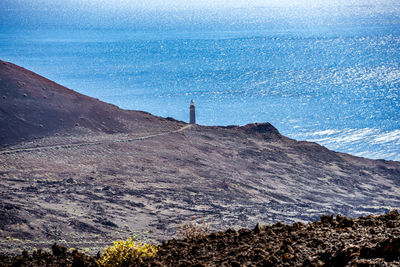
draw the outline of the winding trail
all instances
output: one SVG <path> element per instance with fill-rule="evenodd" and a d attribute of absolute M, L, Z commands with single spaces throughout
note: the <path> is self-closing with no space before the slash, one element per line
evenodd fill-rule
<path fill-rule="evenodd" d="M 181 132 L 192 127 L 193 124 L 188 124 L 176 130 L 172 131 L 155 134 L 144 136 L 127 139 L 121 139 L 105 141 L 89 142 L 85 142 L 69 144 L 58 144 L 46 146 L 41 146 L 30 148 L 12 149 L 8 150 L 0 151 L 0 155 L 13 154 L 24 152 L 39 151 L 45 149 L 57 149 L 68 148 L 88 146 L 97 145 L 116 143 L 125 143 L 137 141 L 144 140 L 160 136 L 162 136 Z"/>

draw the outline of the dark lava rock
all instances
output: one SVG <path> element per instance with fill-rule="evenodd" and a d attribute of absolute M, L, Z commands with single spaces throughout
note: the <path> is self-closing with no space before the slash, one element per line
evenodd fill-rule
<path fill-rule="evenodd" d="M 281 134 L 279 132 L 274 126 L 269 123 L 255 123 L 251 124 L 248 124 L 244 126 L 240 127 L 237 128 L 243 130 L 248 134 L 258 134 L 262 135 L 265 139 L 277 139 L 282 138 Z"/>
<path fill-rule="evenodd" d="M 34 251 L 31 256 L 27 251 L 23 251 L 22 255 L 12 256 L 0 254 L 0 266 L 11 266 L 15 267 L 20 266 L 26 266 L 39 267 L 46 266 L 51 267 L 60 266 L 83 267 L 90 267 L 99 266 L 96 261 L 97 257 L 91 256 L 86 255 L 80 252 L 75 250 L 71 252 L 64 247 L 57 244 L 53 244 L 52 248 L 52 253 L 46 252 L 40 250 Z"/>
<path fill-rule="evenodd" d="M 193 239 L 171 240 L 162 243 L 155 258 L 144 259 L 138 266 L 400 266 L 400 229 L 387 227 L 387 221 L 397 226 L 400 221 L 400 217 L 397 211 L 393 211 L 385 215 L 360 217 L 356 219 L 339 216 L 335 218 L 331 215 L 323 216 L 321 220 L 307 225 L 300 223 L 289 225 L 279 223 L 269 226 L 256 225 L 253 229 L 241 229 L 237 231 L 233 229 L 229 229 L 224 232 L 216 232 Z M 64 247 L 54 243 L 52 247 L 52 254 L 40 250 L 33 252 L 31 256 L 26 250 L 19 256 L 0 255 L 0 266 L 98 266 L 96 260 L 101 255 L 89 256 L 76 251 L 70 252 Z M 372 235 L 370 230 L 374 230 Z"/>
<path fill-rule="evenodd" d="M 224 232 L 216 232 L 198 240 L 175 240 L 163 243 L 159 248 L 159 252 L 155 258 L 144 262 L 142 266 L 182 266 L 184 261 L 188 267 L 200 264 L 207 266 L 400 266 L 400 229 L 386 227 L 388 219 L 394 224 L 400 222 L 397 211 L 393 211 L 388 214 L 380 216 L 369 216 L 356 219 L 344 217 L 339 215 L 335 218 L 331 215 L 322 216 L 321 220 L 307 225 L 300 223 L 289 225 L 279 223 L 269 226 L 263 226 L 257 225 L 253 230 L 243 229 L 237 231 L 230 229 Z M 374 238 L 378 236 L 382 239 L 377 244 Z M 373 228 L 374 234 L 369 233 Z"/>

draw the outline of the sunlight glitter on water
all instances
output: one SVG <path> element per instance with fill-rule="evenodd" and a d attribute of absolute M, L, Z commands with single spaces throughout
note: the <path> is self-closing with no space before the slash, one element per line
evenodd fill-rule
<path fill-rule="evenodd" d="M 221 32 L 173 32 L 160 34 L 156 32 L 104 31 L 88 30 L 77 33 L 69 31 L 4 33 L 0 35 L 0 58 L 21 65 L 70 88 L 126 109 L 144 110 L 160 116 L 187 121 L 187 106 L 190 99 L 195 99 L 198 109 L 198 123 L 206 125 L 241 125 L 254 122 L 270 122 L 278 128 L 283 135 L 298 139 L 316 141 L 335 150 L 370 157 L 382 157 L 386 159 L 399 159 L 400 152 L 396 132 L 399 128 L 400 112 L 400 32 L 392 26 L 382 27 L 361 33 L 356 30 L 344 28 L 333 33 L 304 34 L 299 32 L 285 33 L 269 31 Z M 338 131 L 330 134 L 312 135 L 322 131 Z"/>

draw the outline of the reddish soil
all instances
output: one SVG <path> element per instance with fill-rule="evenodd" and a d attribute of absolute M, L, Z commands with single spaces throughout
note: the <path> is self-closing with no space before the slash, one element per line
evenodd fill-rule
<path fill-rule="evenodd" d="M 385 215 L 377 216 L 370 216 L 354 219 L 341 216 L 322 216 L 321 220 L 308 224 L 296 223 L 292 225 L 287 225 L 280 223 L 268 226 L 257 226 L 253 229 L 227 230 L 223 232 L 217 232 L 194 239 L 174 240 L 163 242 L 155 258 L 135 264 L 139 266 L 297 266 L 400 266 L 400 214 L 395 210 Z M 25 251 L 21 256 L 0 256 L 0 264 L 8 266 L 97 266 L 96 261 L 97 256 L 88 256 L 76 251 L 68 252 L 66 248 L 54 244 L 52 248 L 52 253 L 44 252 L 35 252 L 31 255 Z"/>
<path fill-rule="evenodd" d="M 111 134 L 116 133 L 138 132 L 152 124 L 152 128 L 160 126 L 166 130 L 177 126 L 172 122 L 152 116 L 146 112 L 122 110 L 115 106 L 78 93 L 23 68 L 0 60 L 0 147 L 15 144 L 19 142 L 41 138 L 59 133 L 70 135 L 90 132 Z"/>

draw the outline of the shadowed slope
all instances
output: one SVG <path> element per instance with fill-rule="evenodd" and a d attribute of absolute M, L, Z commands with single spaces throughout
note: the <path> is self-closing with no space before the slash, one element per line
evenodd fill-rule
<path fill-rule="evenodd" d="M 159 126 L 174 128 L 175 124 L 170 122 L 166 124 L 164 120 L 143 112 L 122 110 L 115 106 L 78 93 L 25 69 L 8 62 L 0 61 L 0 146 L 6 145 L 60 133 L 69 135 L 74 133 L 91 132 L 113 133 L 138 132 L 145 127 L 156 129 Z"/>

